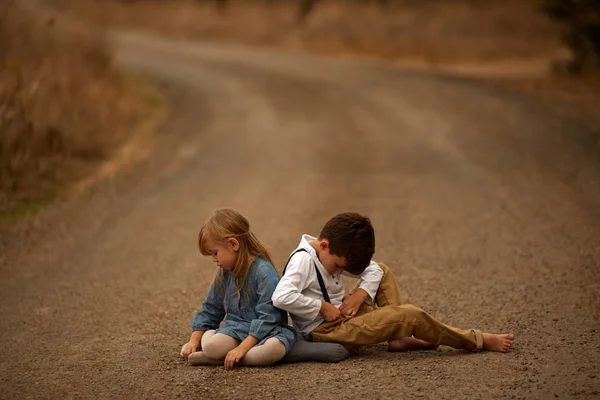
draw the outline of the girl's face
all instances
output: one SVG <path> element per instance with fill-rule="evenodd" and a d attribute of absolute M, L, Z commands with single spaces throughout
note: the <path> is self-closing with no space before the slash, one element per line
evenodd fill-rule
<path fill-rule="evenodd" d="M 233 269 L 236 264 L 239 247 L 239 242 L 235 239 L 230 239 L 227 241 L 222 241 L 206 240 L 206 250 L 212 257 L 212 261 L 216 263 L 219 268 L 230 271 Z"/>

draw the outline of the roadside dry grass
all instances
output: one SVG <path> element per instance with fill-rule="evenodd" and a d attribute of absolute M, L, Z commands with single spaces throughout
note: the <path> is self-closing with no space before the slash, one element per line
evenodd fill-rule
<path fill-rule="evenodd" d="M 139 93 L 139 84 L 135 85 L 113 67 L 109 49 L 101 31 L 65 23 L 60 19 L 10 1 L 1 6 L 0 33 L 0 222 L 12 222 L 55 198 L 64 187 L 88 175 L 104 160 L 108 158 L 127 139 L 132 127 L 138 122 L 148 104 Z"/>

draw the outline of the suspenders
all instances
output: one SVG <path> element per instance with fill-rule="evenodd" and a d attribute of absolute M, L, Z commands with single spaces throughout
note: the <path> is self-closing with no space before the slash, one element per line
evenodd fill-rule
<path fill-rule="evenodd" d="M 331 304 L 330 299 L 328 293 L 321 274 L 318 269 L 316 265 L 313 260 L 314 271 L 315 270 L 320 288 L 325 301 Z M 282 276 L 284 275 L 287 267 L 293 255 L 299 252 L 309 252 L 305 249 L 301 248 L 293 252 L 288 259 L 285 266 L 283 270 Z"/>

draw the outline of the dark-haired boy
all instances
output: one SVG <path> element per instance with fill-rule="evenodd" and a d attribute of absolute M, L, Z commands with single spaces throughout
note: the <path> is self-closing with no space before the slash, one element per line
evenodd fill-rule
<path fill-rule="evenodd" d="M 389 351 L 400 351 L 417 348 L 433 348 L 442 345 L 475 351 L 484 349 L 501 352 L 509 352 L 514 338 L 513 334 L 488 334 L 475 329 L 463 330 L 443 324 L 419 308 L 408 304 L 402 304 L 400 290 L 395 277 L 388 267 L 371 260 L 375 247 L 374 229 L 369 218 L 353 213 L 337 214 L 325 224 L 318 238 L 303 234 L 299 247 L 291 255 L 282 277 L 272 297 L 275 306 L 290 313 L 295 327 L 303 335 L 315 342 L 334 342 L 352 346 L 374 344 L 387 342 Z M 345 272 L 361 278 L 356 290 L 349 296 L 345 295 L 340 275 Z"/>

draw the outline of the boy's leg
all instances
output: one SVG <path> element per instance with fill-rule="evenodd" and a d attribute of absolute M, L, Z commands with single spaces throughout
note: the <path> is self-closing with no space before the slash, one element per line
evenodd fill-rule
<path fill-rule="evenodd" d="M 398 306 L 403 304 L 402 299 L 401 290 L 393 273 L 388 266 L 382 263 L 378 263 L 379 267 L 382 269 L 383 273 L 376 296 L 375 301 L 378 307 L 382 307 L 392 305 Z M 359 288 L 361 282 L 360 279 L 349 293 L 352 294 Z M 367 310 L 372 311 L 372 307 Z"/>
<path fill-rule="evenodd" d="M 344 344 L 351 344 L 364 345 L 381 343 L 413 336 L 417 338 L 436 345 L 447 345 L 458 349 L 479 350 L 483 348 L 483 337 L 480 331 L 472 330 L 463 330 L 448 326 L 435 319 L 424 311 L 411 305 L 404 305 L 400 306 L 390 306 L 378 308 L 371 312 L 351 318 L 346 318 L 338 323 L 323 323 L 309 334 L 314 342 L 334 342 Z"/>
<path fill-rule="evenodd" d="M 278 361 L 284 357 L 286 353 L 285 345 L 278 339 L 273 336 L 265 341 L 262 345 L 256 346 L 249 350 L 241 360 L 239 365 L 250 366 L 265 366 L 270 365 Z"/>
<path fill-rule="evenodd" d="M 350 353 L 343 345 L 335 343 L 324 343 L 310 342 L 299 338 L 294 344 L 289 353 L 282 359 L 281 363 L 290 363 L 311 361 L 316 362 L 328 362 L 335 363 L 341 361 L 350 356 Z"/>
<path fill-rule="evenodd" d="M 382 263 L 377 263 L 383 272 L 383 276 L 379 286 L 375 301 L 378 307 L 393 306 L 399 306 L 403 304 L 401 292 L 399 285 L 393 273 L 388 266 Z"/>

